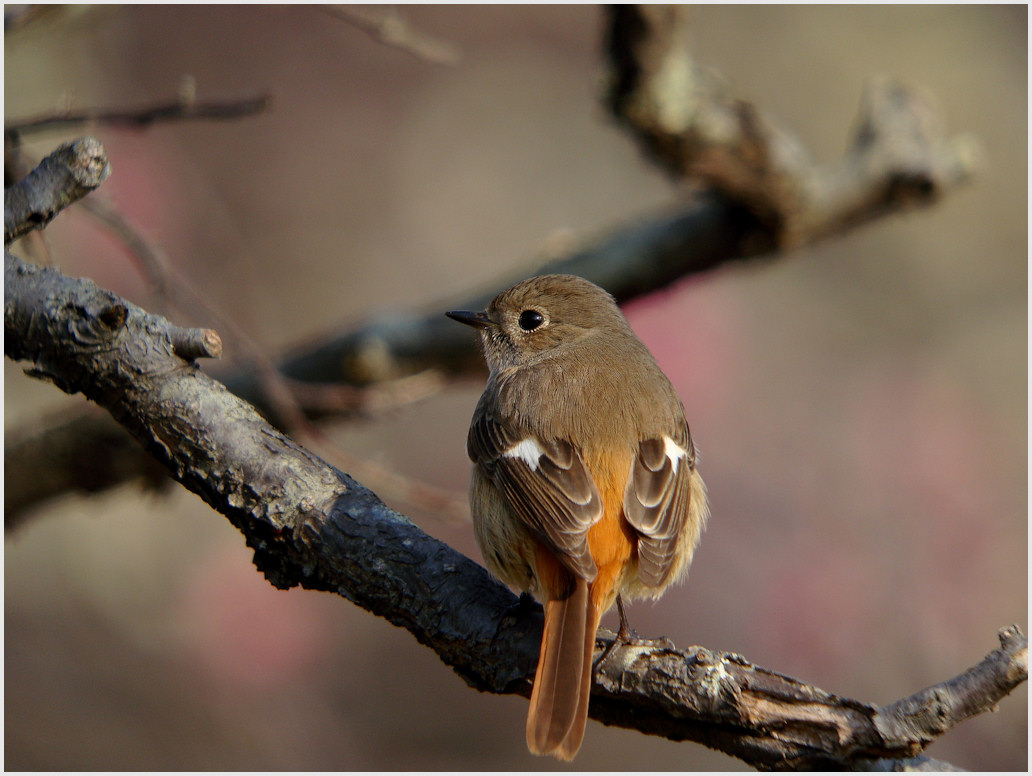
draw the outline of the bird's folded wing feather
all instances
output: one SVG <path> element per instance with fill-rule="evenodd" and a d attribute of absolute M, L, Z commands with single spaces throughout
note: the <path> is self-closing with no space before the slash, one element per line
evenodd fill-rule
<path fill-rule="evenodd" d="M 633 462 L 624 500 L 625 518 L 638 533 L 639 577 L 646 585 L 659 585 L 664 581 L 672 566 L 677 549 L 679 537 L 689 508 L 691 478 L 695 463 L 695 451 L 686 423 L 669 435 L 641 441 Z"/>
<path fill-rule="evenodd" d="M 576 447 L 563 439 L 543 439 L 505 424 L 485 413 L 474 419 L 468 438 L 468 450 L 471 458 L 494 483 L 504 497 L 511 511 L 529 527 L 557 556 L 570 571 L 589 582 L 594 580 L 597 570 L 588 548 L 587 532 L 602 516 L 603 506 L 599 492 Z"/>

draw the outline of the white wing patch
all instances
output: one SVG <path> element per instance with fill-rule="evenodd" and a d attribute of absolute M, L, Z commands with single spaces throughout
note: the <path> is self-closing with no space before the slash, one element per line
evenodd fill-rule
<path fill-rule="evenodd" d="M 668 436 L 663 435 L 665 456 L 670 459 L 673 471 L 676 473 L 679 461 L 687 456 L 687 451 L 681 447 Z"/>
<path fill-rule="evenodd" d="M 527 437 L 503 452 L 503 457 L 515 458 L 519 459 L 526 463 L 532 471 L 537 471 L 539 460 L 545 453 L 533 437 Z"/>

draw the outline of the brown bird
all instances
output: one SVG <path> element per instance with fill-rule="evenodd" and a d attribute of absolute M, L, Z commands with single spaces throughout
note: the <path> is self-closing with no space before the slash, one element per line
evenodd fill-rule
<path fill-rule="evenodd" d="M 474 464 L 469 495 L 476 539 L 490 571 L 508 585 L 535 594 L 544 604 L 544 631 L 527 721 L 527 741 L 530 751 L 570 761 L 580 748 L 586 722 L 595 638 L 600 619 L 618 597 L 657 597 L 685 574 L 708 514 L 705 487 L 695 467 L 696 454 L 680 398 L 643 343 L 636 337 L 611 295 L 587 280 L 569 274 L 532 277 L 499 294 L 483 312 L 452 311 L 447 316 L 479 329 L 490 375 L 473 417 L 466 448 Z"/>

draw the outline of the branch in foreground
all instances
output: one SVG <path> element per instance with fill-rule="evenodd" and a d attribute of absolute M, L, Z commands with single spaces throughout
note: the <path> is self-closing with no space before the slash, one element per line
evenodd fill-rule
<path fill-rule="evenodd" d="M 110 411 L 180 482 L 230 519 L 255 551 L 255 563 L 277 587 L 300 586 L 337 593 L 408 630 L 476 689 L 528 696 L 542 625 L 539 606 L 517 606 L 515 597 L 474 562 L 426 534 L 347 475 L 331 467 L 273 428 L 252 408 L 176 354 L 174 343 L 183 331 L 92 284 L 24 263 L 7 253 L 5 259 L 5 352 L 10 358 L 32 361 L 34 375 L 46 377 L 68 393 L 80 392 Z M 913 757 L 933 738 L 969 716 L 989 708 L 1027 678 L 1027 640 L 1014 625 L 1000 633 L 1001 647 L 960 677 L 883 708 L 840 697 L 751 664 L 740 656 L 697 647 L 682 651 L 663 645 L 621 647 L 602 668 L 593 691 L 592 718 L 678 740 L 694 740 L 762 767 L 843 767 L 877 758 Z"/>
<path fill-rule="evenodd" d="M 42 229 L 64 208 L 81 198 L 100 185 L 110 174 L 111 169 L 101 142 L 91 137 L 85 137 L 60 146 L 42 160 L 40 164 L 22 180 L 5 189 L 5 224 L 4 239 L 5 245 L 34 229 Z"/>

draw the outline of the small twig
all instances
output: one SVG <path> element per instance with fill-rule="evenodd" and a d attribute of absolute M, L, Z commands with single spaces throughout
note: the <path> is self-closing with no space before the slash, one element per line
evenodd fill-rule
<path fill-rule="evenodd" d="M 352 5 L 325 5 L 317 7 L 322 11 L 349 23 L 387 45 L 409 53 L 420 59 L 440 64 L 453 65 L 460 61 L 461 55 L 455 45 L 414 28 L 394 5 L 377 6 L 373 9 Z"/>
<path fill-rule="evenodd" d="M 144 236 L 140 230 L 130 223 L 114 204 L 98 195 L 82 202 L 83 209 L 110 229 L 125 245 L 131 257 L 137 261 L 139 268 L 152 287 L 152 292 L 171 303 L 175 303 L 175 284 L 171 278 L 172 270 L 160 246 Z M 207 311 L 207 306 L 201 302 L 201 306 Z"/>
<path fill-rule="evenodd" d="M 173 347 L 177 355 L 181 358 L 189 361 L 204 358 L 219 359 L 222 354 L 222 342 L 217 332 L 212 329 L 195 329 L 183 330 L 172 338 Z"/>
<path fill-rule="evenodd" d="M 213 120 L 226 120 L 251 116 L 267 110 L 271 104 L 271 95 L 267 93 L 255 97 L 220 101 L 196 102 L 181 94 L 176 100 L 137 108 L 117 109 L 89 109 L 51 113 L 5 125 L 5 136 L 12 137 L 58 129 L 65 130 L 87 124 L 102 124 L 110 126 L 136 129 L 145 128 L 160 121 Z"/>
<path fill-rule="evenodd" d="M 43 228 L 63 209 L 95 189 L 110 175 L 111 169 L 101 142 L 91 137 L 85 137 L 60 146 L 20 181 L 5 189 L 4 237 L 5 245 L 32 230 Z"/>
<path fill-rule="evenodd" d="M 1018 626 L 1012 625 L 998 631 L 1000 648 L 987 655 L 982 662 L 956 677 L 923 690 L 879 709 L 875 723 L 886 739 L 913 741 L 928 744 L 958 723 L 993 708 L 999 700 L 1028 677 L 1028 642 Z"/>

